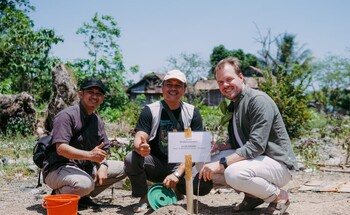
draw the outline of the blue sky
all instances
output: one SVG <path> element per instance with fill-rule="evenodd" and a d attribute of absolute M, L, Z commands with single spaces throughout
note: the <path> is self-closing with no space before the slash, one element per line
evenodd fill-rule
<path fill-rule="evenodd" d="M 63 37 L 65 42 L 53 47 L 52 54 L 66 60 L 87 57 L 87 50 L 83 45 L 83 37 L 76 34 L 77 29 L 82 26 L 84 22 L 89 22 L 96 12 L 100 15 L 112 15 L 117 22 L 121 30 L 121 38 L 117 41 L 120 46 L 126 67 L 139 65 L 142 74 L 158 70 L 167 65 L 166 59 L 172 56 L 177 57 L 181 53 L 198 53 L 202 59 L 209 61 L 209 57 L 214 47 L 222 44 L 228 49 L 242 49 L 246 52 L 257 55 L 257 51 L 261 49 L 261 44 L 255 40 L 259 37 L 258 28 L 263 36 L 270 30 L 272 35 L 288 32 L 296 35 L 297 42 L 311 50 L 315 58 L 322 58 L 329 54 L 350 58 L 350 1 L 346 0 L 219 0 L 131 0 L 31 0 L 31 4 L 36 7 L 36 11 L 30 14 L 36 28 L 50 28 L 55 29 L 57 34 Z"/>

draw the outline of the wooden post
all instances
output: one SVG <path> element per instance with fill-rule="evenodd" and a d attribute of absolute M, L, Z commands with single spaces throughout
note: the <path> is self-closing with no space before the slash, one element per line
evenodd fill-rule
<path fill-rule="evenodd" d="M 192 169 L 192 156 L 190 155 L 185 155 L 185 171 L 186 189 L 186 193 L 187 207 L 187 211 L 192 214 L 193 214 L 193 194 Z"/>

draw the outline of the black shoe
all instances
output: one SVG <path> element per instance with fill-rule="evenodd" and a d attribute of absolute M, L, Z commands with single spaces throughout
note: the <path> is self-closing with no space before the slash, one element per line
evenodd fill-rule
<path fill-rule="evenodd" d="M 56 195 L 56 194 L 55 190 L 52 190 L 51 195 Z"/>
<path fill-rule="evenodd" d="M 78 203 L 78 206 L 80 210 L 90 208 L 95 209 L 99 209 L 100 207 L 100 205 L 94 202 L 93 202 L 91 198 L 87 196 L 83 196 L 85 197 L 81 197 Z"/>

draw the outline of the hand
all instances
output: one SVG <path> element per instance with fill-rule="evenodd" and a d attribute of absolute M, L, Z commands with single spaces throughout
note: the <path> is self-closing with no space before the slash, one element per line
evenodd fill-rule
<path fill-rule="evenodd" d="M 223 166 L 218 163 L 220 162 L 212 162 L 214 163 L 205 164 L 201 170 L 199 175 L 199 179 L 202 179 L 202 177 L 204 181 L 208 181 L 213 179 L 213 175 L 217 173 L 222 172 L 224 171 L 224 167 L 220 167 Z"/>
<path fill-rule="evenodd" d="M 163 186 L 167 187 L 168 188 L 175 188 L 176 184 L 180 181 L 179 180 L 174 174 L 171 174 L 169 175 L 165 178 L 163 182 Z"/>
<path fill-rule="evenodd" d="M 104 165 L 100 165 L 100 166 L 97 171 L 96 178 L 95 176 L 94 182 L 98 182 L 100 184 L 98 185 L 103 185 L 105 180 L 107 179 L 107 175 L 108 167 Z"/>
<path fill-rule="evenodd" d="M 145 157 L 149 155 L 151 150 L 149 144 L 148 144 L 143 136 L 141 136 L 141 141 L 138 148 L 134 150 L 143 157 Z"/>
<path fill-rule="evenodd" d="M 97 146 L 93 149 L 90 152 L 90 158 L 91 156 L 90 160 L 97 163 L 101 163 L 105 158 L 107 154 L 107 152 L 101 149 L 104 147 L 104 143 L 101 143 L 101 144 Z"/>

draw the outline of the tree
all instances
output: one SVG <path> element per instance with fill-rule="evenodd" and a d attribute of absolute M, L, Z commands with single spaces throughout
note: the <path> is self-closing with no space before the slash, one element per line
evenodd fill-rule
<path fill-rule="evenodd" d="M 273 73 L 275 76 L 279 72 L 283 72 L 282 76 L 285 75 L 293 69 L 293 66 L 298 65 L 306 70 L 310 67 L 310 63 L 313 59 L 310 49 L 305 49 L 305 45 L 299 46 L 296 41 L 296 37 L 294 34 L 286 33 L 277 36 L 272 39 L 270 32 L 269 30 L 267 36 L 262 36 L 259 32 L 260 38 L 256 40 L 262 44 L 262 49 L 258 52 L 260 56 L 260 61 L 262 65 L 266 68 L 273 68 Z M 276 45 L 275 49 L 270 48 L 275 44 Z M 271 50 L 277 50 L 274 52 Z M 284 68 L 281 71 L 280 68 Z"/>
<path fill-rule="evenodd" d="M 350 61 L 349 59 L 334 55 L 329 55 L 320 60 L 313 65 L 313 72 L 312 74 L 318 86 L 317 87 L 316 91 L 320 90 L 321 95 L 317 94 L 318 93 L 313 94 L 315 100 L 322 103 L 326 106 L 331 107 L 336 111 L 340 109 L 350 110 L 350 87 Z"/>
<path fill-rule="evenodd" d="M 69 64 L 74 68 L 79 82 L 88 77 L 97 77 L 103 80 L 109 90 L 106 96 L 105 101 L 101 106 L 103 110 L 105 107 L 121 108 L 127 103 L 127 97 L 124 88 L 124 77 L 125 69 L 123 64 L 121 51 L 117 42 L 120 35 L 120 30 L 116 21 L 114 21 L 113 17 L 105 15 L 100 16 L 96 13 L 90 23 L 84 23 L 82 27 L 77 30 L 77 34 L 81 34 L 85 37 L 84 44 L 87 49 L 88 49 L 89 59 L 79 59 Z"/>
<path fill-rule="evenodd" d="M 1 72 L 0 83 L 0 90 L 6 93 L 17 93 L 25 91 L 35 95 L 36 100 L 42 101 L 50 98 L 51 70 L 54 64 L 58 60 L 49 57 L 49 53 L 53 44 L 56 44 L 63 41 L 61 38 L 56 36 L 54 30 L 47 29 L 33 30 L 34 26 L 28 15 L 29 12 L 34 11 L 34 7 L 30 6 L 29 1 L 25 0 L 5 0 L 0 3 L 0 60 L 0 68 Z"/>
<path fill-rule="evenodd" d="M 263 37 L 260 35 L 259 41 L 262 45 L 262 49 L 258 52 L 260 55 L 260 60 L 265 80 L 267 81 L 259 83 L 261 90 L 269 94 L 276 103 L 280 111 L 289 134 L 292 138 L 299 136 L 304 124 L 311 118 L 311 116 L 307 106 L 308 101 L 305 93 L 306 88 L 310 86 L 312 68 L 309 66 L 312 59 L 310 50 L 304 50 L 303 47 L 298 48 L 294 35 L 286 33 L 278 36 L 273 39 L 268 31 L 268 35 Z"/>
<path fill-rule="evenodd" d="M 191 54 L 181 53 L 179 57 L 175 58 L 176 57 L 171 57 L 167 60 L 169 64 L 168 69 L 165 70 L 167 70 L 178 69 L 184 73 L 186 75 L 188 83 L 193 84 L 198 80 L 204 77 L 205 79 L 207 75 L 209 70 L 209 63 L 200 58 L 199 54 L 193 53 Z"/>
<path fill-rule="evenodd" d="M 228 50 L 222 45 L 218 45 L 220 46 L 214 47 L 212 54 L 210 56 L 210 61 L 211 69 L 209 74 L 209 78 L 214 78 L 214 73 L 215 67 L 219 61 L 227 57 L 235 57 L 239 59 L 241 64 L 242 70 L 246 69 L 248 66 L 252 66 L 256 67 L 258 64 L 258 58 L 255 56 L 251 54 L 246 54 L 242 49 L 234 50 Z"/>

